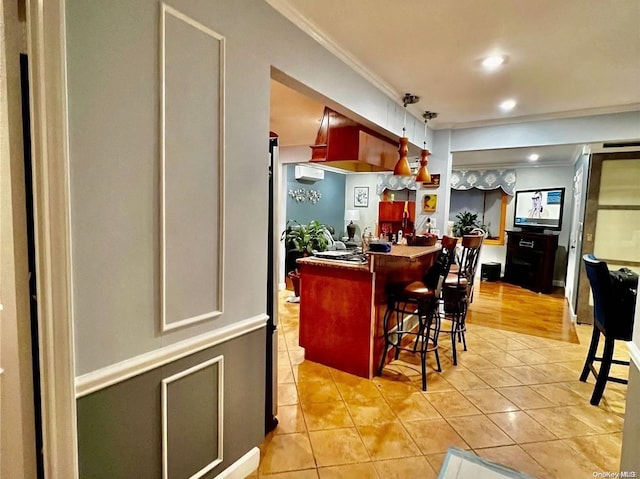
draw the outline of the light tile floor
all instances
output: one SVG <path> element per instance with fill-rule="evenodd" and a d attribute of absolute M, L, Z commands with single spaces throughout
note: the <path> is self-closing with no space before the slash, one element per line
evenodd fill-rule
<path fill-rule="evenodd" d="M 459 364 L 453 367 L 447 340 L 440 347 L 443 373 L 436 373 L 431 357 L 427 393 L 420 389 L 420 369 L 416 357 L 407 353 L 385 368 L 382 376 L 367 380 L 304 359 L 304 350 L 298 346 L 298 305 L 281 301 L 278 361 L 278 427 L 262 442 L 260 467 L 252 477 L 279 479 L 395 478 L 404 479 L 436 478 L 448 447 L 453 445 L 524 472 L 535 478 L 593 477 L 593 472 L 618 472 L 620 458 L 626 386 L 610 382 L 598 408 L 588 404 L 593 388 L 593 376 L 586 385 L 578 380 L 591 334 L 591 326 L 576 326 L 580 344 L 572 344 L 469 324 L 467 352 L 459 350 Z M 628 349 L 621 343 L 616 346 L 616 358 L 628 359 Z M 614 374 L 626 378 L 628 368 L 614 365 Z M 290 295 L 283 291 L 281 300 Z"/>

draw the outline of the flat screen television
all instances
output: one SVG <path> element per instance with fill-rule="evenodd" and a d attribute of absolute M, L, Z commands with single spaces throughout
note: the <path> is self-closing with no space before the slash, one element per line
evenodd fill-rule
<path fill-rule="evenodd" d="M 546 189 L 533 189 L 516 191 L 515 196 L 514 221 L 514 227 L 519 227 L 525 229 L 556 230 L 560 230 L 562 223 L 565 188 L 550 188 Z"/>

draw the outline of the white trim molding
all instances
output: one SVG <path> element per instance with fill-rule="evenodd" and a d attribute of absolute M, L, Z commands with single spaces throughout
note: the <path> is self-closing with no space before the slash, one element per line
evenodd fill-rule
<path fill-rule="evenodd" d="M 215 477 L 215 479 L 243 479 L 245 478 L 258 469 L 260 458 L 260 448 L 254 447 L 226 469 Z"/>
<path fill-rule="evenodd" d="M 188 479 L 199 479 L 214 468 L 223 461 L 223 451 L 224 397 L 224 357 L 220 355 L 162 380 L 161 387 L 162 421 L 162 475 L 163 479 L 169 479 L 169 426 L 169 385 L 187 376 L 212 366 L 217 365 L 217 382 L 216 386 L 217 398 L 217 442 L 216 456 L 206 465 L 198 471 L 191 475 Z"/>
<path fill-rule="evenodd" d="M 45 2 L 27 2 L 27 35 L 30 70 L 30 87 L 33 170 L 36 265 L 41 383 L 44 474 L 49 479 L 78 479 L 78 446 L 76 424 L 76 405 L 74 391 L 74 354 L 71 286 L 71 255 L 69 165 L 66 67 L 65 0 L 49 0 Z"/>
<path fill-rule="evenodd" d="M 121 362 L 83 375 L 76 378 L 76 397 L 80 398 L 87 395 L 182 358 L 260 329 L 266 327 L 267 315 L 262 314 L 204 334 L 158 349 L 149 352 Z"/>
<path fill-rule="evenodd" d="M 224 293 L 223 289 L 224 275 L 224 176 L 225 150 L 224 146 L 225 136 L 225 76 L 226 54 L 225 37 L 194 19 L 163 2 L 161 6 L 160 31 L 160 72 L 161 98 L 160 139 L 161 163 L 160 167 L 161 187 L 161 309 L 161 330 L 164 334 L 169 331 L 221 316 L 223 312 Z M 173 17 L 216 40 L 218 44 L 219 63 L 218 116 L 218 131 L 217 158 L 212 161 L 218 161 L 217 170 L 217 184 L 218 194 L 216 199 L 218 210 L 216 227 L 217 235 L 217 251 L 213 252 L 217 255 L 216 289 L 213 293 L 213 304 L 214 310 L 202 312 L 193 316 L 175 320 L 167 317 L 167 186 L 167 175 L 166 171 L 167 161 L 166 137 L 167 119 L 166 104 L 167 87 L 166 80 L 167 62 L 166 53 L 167 31 L 166 19 L 168 15 Z"/>
<path fill-rule="evenodd" d="M 638 346 L 635 342 L 632 341 L 628 343 L 628 348 L 630 355 L 630 359 L 633 364 L 640 370 L 640 350 Z"/>

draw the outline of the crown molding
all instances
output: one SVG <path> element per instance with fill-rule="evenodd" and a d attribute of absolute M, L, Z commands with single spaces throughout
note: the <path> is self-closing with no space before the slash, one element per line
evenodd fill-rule
<path fill-rule="evenodd" d="M 492 119 L 464 122 L 435 123 L 431 126 L 434 130 L 449 129 L 461 129 L 494 126 L 539 121 L 544 121 L 558 119 L 564 119 L 593 116 L 622 113 L 636 111 L 640 111 L 640 103 L 633 103 L 631 104 L 583 109 L 541 114 L 497 119 Z"/>
<path fill-rule="evenodd" d="M 389 97 L 395 102 L 402 106 L 402 98 L 405 92 L 399 92 L 393 87 L 379 76 L 370 70 L 363 64 L 351 53 L 339 45 L 328 35 L 314 23 L 304 16 L 286 0 L 265 0 L 268 4 L 308 35 L 330 52 L 337 57 L 370 83 Z M 419 110 L 419 114 L 424 113 Z M 408 109 L 412 109 L 409 105 Z M 418 108 L 414 111 L 418 112 Z"/>

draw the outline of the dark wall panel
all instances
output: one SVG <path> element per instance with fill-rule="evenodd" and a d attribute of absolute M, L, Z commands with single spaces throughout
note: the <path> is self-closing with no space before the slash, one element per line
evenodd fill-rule
<path fill-rule="evenodd" d="M 221 355 L 223 359 L 224 388 L 223 461 L 205 477 L 214 477 L 253 447 L 259 445 L 264 438 L 265 367 L 263 361 L 257 362 L 251 359 L 265 356 L 265 329 L 256 331 L 176 361 L 81 398 L 77 402 L 80 477 L 89 479 L 159 479 L 162 475 L 162 437 L 161 386 L 162 380 Z M 198 448 L 192 448 L 187 441 L 174 441 L 170 440 L 169 457 L 185 457 L 184 464 L 199 463 L 199 458 L 189 461 Z M 179 428 L 179 424 L 172 423 L 172 427 Z"/>

